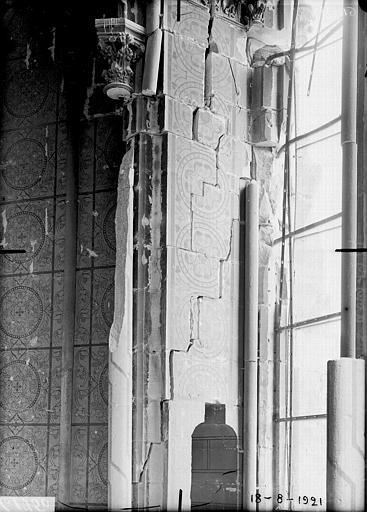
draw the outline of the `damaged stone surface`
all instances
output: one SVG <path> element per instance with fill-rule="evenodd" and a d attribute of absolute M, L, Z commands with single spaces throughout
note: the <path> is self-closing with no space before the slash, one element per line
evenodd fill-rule
<path fill-rule="evenodd" d="M 187 39 L 192 41 L 201 46 L 206 47 L 208 38 L 208 26 L 210 18 L 209 8 L 200 2 L 188 1 L 182 1 L 180 5 L 180 19 L 178 19 L 177 5 L 178 5 L 176 0 L 167 0 L 165 3 L 165 7 L 163 15 L 163 30 L 182 36 Z"/>
<path fill-rule="evenodd" d="M 163 93 L 189 105 L 196 107 L 204 106 L 204 97 L 203 82 L 205 62 L 205 48 L 190 39 L 164 31 L 164 66 Z"/>
<path fill-rule="evenodd" d="M 251 110 L 251 128 L 250 132 L 251 142 L 257 146 L 272 147 L 282 143 L 284 138 L 287 102 L 289 77 L 285 64 L 281 65 L 266 65 L 262 64 L 254 67 L 252 74 L 252 78 L 251 89 L 252 93 Z"/>
<path fill-rule="evenodd" d="M 248 107 L 248 75 L 249 73 L 248 66 L 212 51 L 211 51 L 206 59 L 205 94 L 207 104 L 218 112 L 219 106 L 222 102 L 244 108 Z"/>
<path fill-rule="evenodd" d="M 126 107 L 126 111 L 124 127 L 124 138 L 128 139 L 141 132 L 153 134 L 161 134 L 168 132 L 192 139 L 192 124 L 194 107 L 176 100 L 166 95 L 161 95 L 152 97 L 138 96 L 131 101 Z"/>
<path fill-rule="evenodd" d="M 198 142 L 216 149 L 220 139 L 226 132 L 226 119 L 221 116 L 215 114 L 208 109 L 199 109 L 195 112 L 193 128 L 194 137 Z"/>
<path fill-rule="evenodd" d="M 205 402 L 220 402 L 226 405 L 228 421 L 238 435 L 242 371 L 239 367 L 241 326 L 243 314 L 243 291 L 240 284 L 244 257 L 242 244 L 244 231 L 243 204 L 244 188 L 249 180 L 258 179 L 260 186 L 260 294 L 264 309 L 262 318 L 270 318 L 271 312 L 267 300 L 270 284 L 268 278 L 272 244 L 277 231 L 278 188 L 273 186 L 274 154 L 270 148 L 254 148 L 251 124 L 250 86 L 253 70 L 249 68 L 245 53 L 246 34 L 243 27 L 213 13 L 204 3 L 181 0 L 181 20 L 177 21 L 177 1 L 164 2 L 162 82 L 159 94 L 151 98 L 136 97 L 129 105 L 124 135 L 135 144 L 135 190 L 137 206 L 135 228 L 135 256 L 137 277 L 134 290 L 137 324 L 134 347 L 134 372 L 142 395 L 134 397 L 139 425 L 135 440 L 135 502 L 151 506 L 160 504 L 169 509 L 176 507 L 179 488 L 183 490 L 183 508 L 189 509 L 191 477 L 191 433 L 204 419 Z M 260 402 L 270 407 L 269 380 L 262 372 Z M 264 93 L 271 112 L 278 100 L 277 91 L 273 89 Z M 272 365 L 270 344 L 261 346 L 264 367 Z M 262 455 L 268 454 L 271 439 L 261 430 Z M 260 127 L 259 142 L 266 139 L 267 146 L 272 145 L 273 127 L 270 138 Z M 261 328 L 268 334 L 270 323 L 262 319 Z"/>

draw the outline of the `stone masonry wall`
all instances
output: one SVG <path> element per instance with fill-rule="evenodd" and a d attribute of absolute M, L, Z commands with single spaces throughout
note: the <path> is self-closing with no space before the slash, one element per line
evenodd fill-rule
<path fill-rule="evenodd" d="M 167 190 L 167 305 L 166 348 L 167 353 L 166 388 L 168 423 L 167 433 L 168 443 L 167 508 L 176 506 L 179 489 L 183 489 L 183 508 L 189 508 L 191 484 L 191 436 L 194 428 L 204 420 L 205 402 L 226 404 L 226 422 L 239 436 L 238 421 L 239 397 L 238 344 L 240 303 L 238 286 L 239 262 L 239 217 L 240 191 L 250 177 L 251 147 L 248 143 L 248 92 L 250 75 L 245 56 L 245 33 L 242 28 L 216 15 L 210 17 L 209 12 L 198 5 L 186 2 L 181 15 L 182 22 L 177 23 L 173 2 L 167 9 L 165 20 L 165 59 L 166 67 L 164 92 L 173 97 L 179 109 L 192 111 L 192 124 L 188 125 L 188 138 L 178 134 L 169 134 Z"/>
<path fill-rule="evenodd" d="M 243 315 L 241 267 L 246 256 L 240 246 L 243 242 L 243 195 L 246 184 L 255 177 L 260 182 L 260 261 L 261 305 L 270 315 L 263 322 L 262 362 L 260 402 L 265 408 L 267 425 L 271 429 L 272 384 L 270 371 L 272 356 L 269 334 L 271 330 L 271 304 L 267 297 L 272 286 L 267 280 L 272 239 L 278 227 L 276 216 L 278 188 L 272 185 L 273 153 L 271 147 L 253 148 L 252 140 L 259 141 L 264 131 L 261 124 L 254 135 L 250 126 L 251 82 L 253 72 L 246 59 L 246 32 L 243 26 L 202 2 L 182 0 L 179 22 L 176 0 L 166 0 L 163 5 L 163 40 L 160 87 L 157 95 L 149 98 L 137 95 L 127 107 L 125 134 L 128 147 L 134 150 L 135 193 L 134 228 L 134 279 L 133 388 L 132 501 L 135 506 L 160 506 L 171 510 L 177 508 L 179 489 L 183 491 L 183 509 L 190 509 L 191 471 L 191 436 L 196 426 L 204 421 L 205 403 L 221 403 L 226 405 L 226 423 L 233 428 L 239 438 L 239 462 L 241 462 L 242 330 Z M 265 431 L 260 433 L 263 460 L 270 457 L 272 440 Z M 263 473 L 271 480 L 269 460 Z M 271 115 L 278 105 L 269 105 Z M 273 130 L 270 146 L 274 146 Z"/>

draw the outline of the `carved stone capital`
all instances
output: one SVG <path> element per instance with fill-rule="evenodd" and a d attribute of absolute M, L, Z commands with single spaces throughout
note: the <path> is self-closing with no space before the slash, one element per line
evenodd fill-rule
<path fill-rule="evenodd" d="M 240 0 L 215 0 L 215 14 L 220 16 L 222 15 L 236 21 L 240 22 L 241 4 Z"/>
<path fill-rule="evenodd" d="M 243 24 L 247 26 L 251 24 L 254 20 L 263 22 L 265 9 L 274 9 L 273 0 L 215 0 L 215 14 L 221 16 L 225 17 Z"/>
<path fill-rule="evenodd" d="M 108 19 L 96 19 L 96 25 L 98 40 L 99 56 L 104 63 L 103 67 L 102 78 L 107 84 L 104 89 L 105 93 L 113 99 L 128 99 L 134 91 L 135 85 L 135 66 L 137 61 L 143 53 L 145 48 L 144 44 L 145 40 L 145 28 L 125 18 L 110 18 Z"/>
<path fill-rule="evenodd" d="M 274 5 L 273 0 L 242 0 L 241 2 L 242 6 L 241 11 L 241 21 L 246 25 L 251 25 L 252 22 L 257 21 L 263 22 L 266 9 L 270 10 L 274 9 Z"/>

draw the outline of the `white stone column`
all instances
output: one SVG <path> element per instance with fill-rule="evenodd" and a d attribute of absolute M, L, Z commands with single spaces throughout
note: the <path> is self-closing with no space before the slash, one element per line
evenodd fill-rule
<path fill-rule="evenodd" d="M 327 441 L 327 509 L 333 511 L 364 511 L 365 439 L 365 364 L 363 359 L 342 358 L 338 360 L 328 362 L 327 405 L 328 424 Z"/>

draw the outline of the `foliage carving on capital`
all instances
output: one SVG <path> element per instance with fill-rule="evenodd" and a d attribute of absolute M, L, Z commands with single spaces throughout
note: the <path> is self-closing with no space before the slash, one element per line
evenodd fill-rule
<path fill-rule="evenodd" d="M 132 92 L 134 88 L 134 64 L 142 54 L 144 50 L 144 46 L 136 41 L 132 36 L 126 33 L 117 33 L 119 34 L 111 35 L 104 39 L 100 38 L 99 44 L 101 55 L 108 63 L 109 67 L 103 71 L 102 76 L 107 83 L 116 82 L 123 82 Z"/>
<path fill-rule="evenodd" d="M 96 24 L 97 30 L 99 55 L 100 59 L 103 63 L 103 69 L 101 76 L 106 84 L 105 90 L 109 96 L 110 94 L 107 92 L 112 85 L 120 87 L 121 96 L 128 99 L 135 88 L 135 71 L 136 63 L 145 51 L 144 38 L 144 29 L 136 24 L 120 18 L 108 20 L 108 24 Z M 135 27 L 139 27 L 138 31 Z"/>
<path fill-rule="evenodd" d="M 266 9 L 274 9 L 273 0 L 215 0 L 215 13 L 218 15 L 222 15 L 231 19 L 239 22 L 247 26 L 251 24 L 254 21 L 258 21 L 263 22 Z"/>

